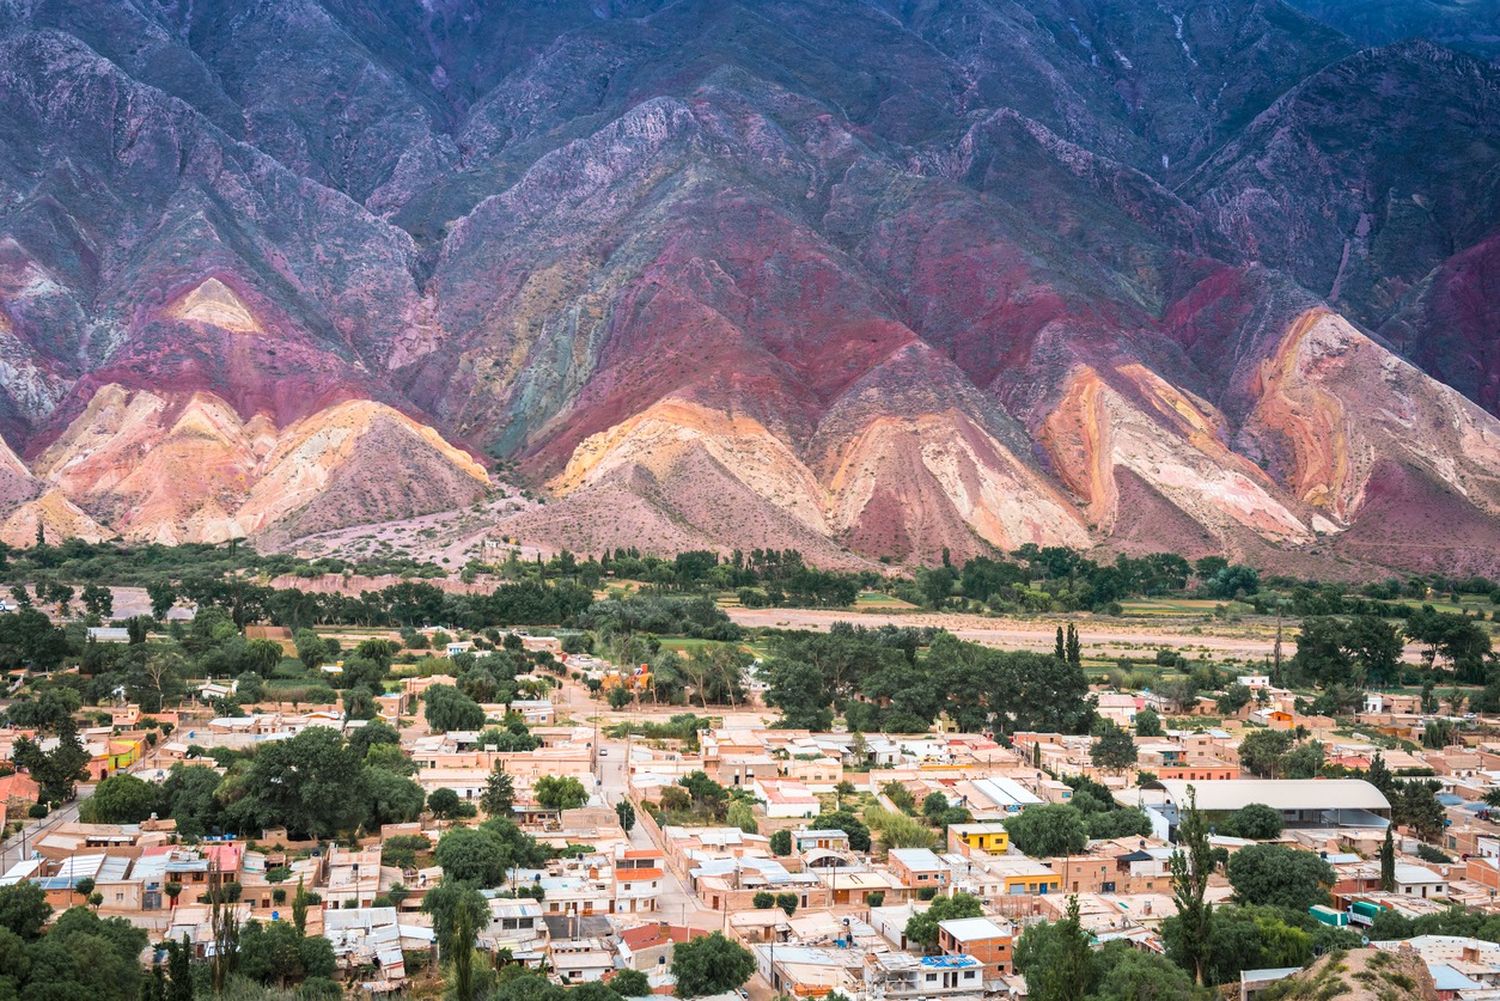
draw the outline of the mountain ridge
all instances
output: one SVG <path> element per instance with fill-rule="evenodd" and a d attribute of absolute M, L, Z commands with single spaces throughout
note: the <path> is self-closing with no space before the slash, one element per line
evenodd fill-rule
<path fill-rule="evenodd" d="M 54 520 L 135 538 L 210 539 L 235 531 L 277 540 L 474 504 L 499 478 L 469 465 L 481 454 L 552 499 L 496 519 L 494 534 L 590 550 L 646 532 L 666 546 L 755 547 L 790 540 L 827 560 L 917 560 L 1035 543 L 1146 549 L 1182 543 L 1297 565 L 1374 563 L 1366 498 L 1396 524 L 1403 506 L 1450 506 L 1466 562 L 1487 566 L 1499 366 L 1485 295 L 1500 219 L 1499 68 L 1421 40 L 1368 49 L 1276 0 L 1215 0 L 1207 4 L 932 2 L 493 4 L 475 0 L 127 5 L 88 1 L 0 5 L 0 81 L 12 95 L 0 123 L 0 436 L 24 460 L 33 496 L 0 504 L 0 519 L 47 495 Z M 124 393 L 195 404 L 233 474 L 179 497 L 158 496 L 180 436 L 158 426 L 134 445 L 150 517 L 126 519 L 108 413 Z M 292 488 L 235 439 L 357 419 L 370 424 L 299 505 L 250 504 L 248 491 Z M 1415 567 L 1455 555 L 1431 527 L 1386 562 Z M 83 440 L 69 476 L 46 455 Z M 388 452 L 420 441 L 409 471 Z"/>

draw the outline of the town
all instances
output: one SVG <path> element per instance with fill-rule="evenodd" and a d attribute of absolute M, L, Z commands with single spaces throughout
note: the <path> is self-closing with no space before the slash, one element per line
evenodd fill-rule
<path fill-rule="evenodd" d="M 633 556 L 584 572 L 567 556 L 473 598 L 413 580 L 360 594 L 358 614 L 342 614 L 316 594 L 265 589 L 250 606 L 237 581 L 70 586 L 55 575 L 13 587 L 0 617 L 0 655 L 9 671 L 0 752 L 0 997 L 604 999 L 646 997 L 1123 1001 L 1142 997 L 1274 999 L 1341 977 L 1428 983 L 1444 1001 L 1500 997 L 1500 738 L 1489 686 L 1488 587 L 1427 582 L 1364 595 L 1303 586 L 1288 597 L 1222 561 L 1182 570 L 1183 606 L 1274 635 L 1272 653 L 1233 659 L 1157 646 L 1139 660 L 1105 656 L 1087 633 L 1110 619 L 1061 615 L 1050 651 L 984 646 L 932 627 L 862 626 L 859 601 L 889 612 L 901 599 L 845 581 L 844 620 L 825 631 L 740 627 L 730 613 L 759 604 L 762 582 L 719 590 L 624 578 Z M 931 607 L 978 609 L 956 568 L 941 589 L 923 572 Z M 1049 582 L 1013 586 L 1056 596 Z"/>

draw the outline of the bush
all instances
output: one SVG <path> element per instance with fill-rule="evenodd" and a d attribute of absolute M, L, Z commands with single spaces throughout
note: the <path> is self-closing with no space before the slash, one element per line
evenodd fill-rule
<path fill-rule="evenodd" d="M 752 902 L 753 909 L 761 910 L 768 909 L 775 906 L 776 900 L 775 895 L 769 892 L 761 891 L 753 895 Z"/>
<path fill-rule="evenodd" d="M 1252 803 L 1234 812 L 1221 826 L 1221 834 L 1253 840 L 1269 840 L 1278 837 L 1282 833 L 1283 821 L 1279 812 L 1265 805 Z"/>
<path fill-rule="evenodd" d="M 49 807 L 44 803 L 39 802 L 31 805 L 28 809 L 28 815 L 30 818 L 37 819 L 45 818 L 49 812 Z"/>
<path fill-rule="evenodd" d="M 1448 864 L 1452 863 L 1453 859 L 1442 851 L 1425 844 L 1420 844 L 1417 849 L 1416 855 L 1424 861 L 1437 864 Z"/>

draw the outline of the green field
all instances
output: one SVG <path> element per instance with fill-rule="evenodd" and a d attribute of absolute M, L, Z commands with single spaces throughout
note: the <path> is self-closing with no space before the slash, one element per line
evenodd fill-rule
<path fill-rule="evenodd" d="M 1194 599 L 1145 598 L 1132 599 L 1121 602 L 1123 617 L 1173 617 L 1210 615 L 1225 602 L 1208 599 Z"/>
<path fill-rule="evenodd" d="M 856 600 L 855 606 L 861 609 L 894 611 L 917 610 L 918 606 L 891 595 L 875 591 L 864 591 L 859 594 Z"/>

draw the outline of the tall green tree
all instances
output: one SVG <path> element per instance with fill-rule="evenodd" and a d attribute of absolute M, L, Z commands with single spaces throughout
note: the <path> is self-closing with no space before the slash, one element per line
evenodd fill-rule
<path fill-rule="evenodd" d="M 497 763 L 486 779 L 486 786 L 480 797 L 480 805 L 488 815 L 508 816 L 515 801 L 515 793 L 513 780 Z"/>
<path fill-rule="evenodd" d="M 1393 839 L 1393 831 L 1394 825 L 1388 825 L 1386 829 L 1379 855 L 1380 869 L 1380 888 L 1386 892 L 1394 892 L 1396 888 L 1395 883 L 1395 855 Z"/>
<path fill-rule="evenodd" d="M 1095 727 L 1095 739 L 1090 751 L 1091 759 L 1095 766 L 1110 771 L 1118 771 L 1128 768 L 1136 762 L 1138 756 L 1136 745 L 1130 734 L 1108 719 L 1102 721 Z"/>
<path fill-rule="evenodd" d="M 1016 968 L 1026 976 L 1028 997 L 1037 1001 L 1082 1001 L 1092 990 L 1098 978 L 1099 971 L 1089 935 L 1081 926 L 1078 901 L 1076 895 L 1070 897 L 1064 918 L 1059 921 L 1028 926 L 1016 946 L 1015 959 Z"/>
<path fill-rule="evenodd" d="M 441 959 L 452 965 L 454 994 L 457 1001 L 475 1001 L 473 966 L 474 950 L 478 935 L 489 924 L 490 914 L 487 902 L 477 888 L 467 882 L 451 880 L 445 876 L 444 880 L 426 893 L 421 910 L 433 916 L 435 938 L 439 944 Z"/>
<path fill-rule="evenodd" d="M 1191 971 L 1197 983 L 1203 984 L 1213 925 L 1212 905 L 1206 900 L 1206 891 L 1214 866 L 1206 820 L 1196 804 L 1196 790 L 1189 786 L 1189 801 L 1179 820 L 1176 850 L 1170 858 L 1173 893 L 1181 935 L 1181 952 L 1185 966 Z"/>

